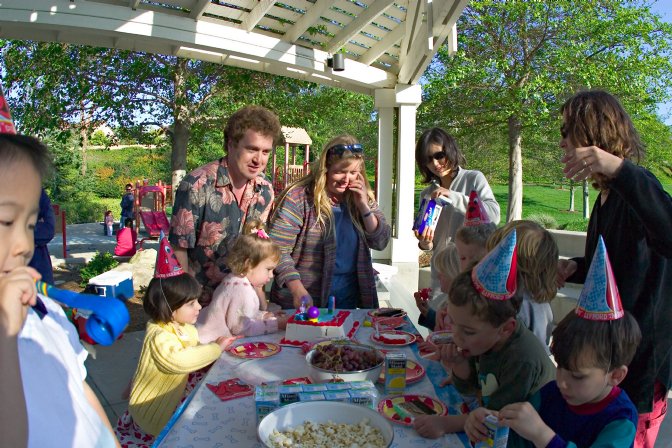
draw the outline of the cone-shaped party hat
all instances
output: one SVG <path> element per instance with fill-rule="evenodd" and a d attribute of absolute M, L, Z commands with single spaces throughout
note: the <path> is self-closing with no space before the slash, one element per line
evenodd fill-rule
<path fill-rule="evenodd" d="M 575 312 L 579 316 L 585 319 L 598 321 L 615 320 L 623 317 L 624 313 L 620 297 L 606 249 L 602 236 L 600 235 L 595 252 L 582 289 Z"/>
<path fill-rule="evenodd" d="M 2 86 L 0 83 L 0 134 L 16 134 L 16 130 L 13 122 L 8 104 L 4 96 Z"/>
<path fill-rule="evenodd" d="M 174 253 L 172 248 L 165 235 L 161 231 L 160 240 L 160 247 L 157 256 L 154 278 L 167 278 L 183 274 L 184 272 Z"/>
<path fill-rule="evenodd" d="M 489 223 L 491 222 L 487 213 L 476 191 L 472 190 L 469 197 L 469 202 L 466 213 L 463 225 L 466 226 L 476 226 Z"/>
<path fill-rule="evenodd" d="M 511 298 L 515 294 L 517 286 L 517 266 L 516 243 L 516 234 L 515 229 L 505 236 L 496 247 L 481 260 L 472 270 L 471 275 L 473 284 L 477 291 L 483 296 L 489 299 L 496 300 L 506 300 Z"/>

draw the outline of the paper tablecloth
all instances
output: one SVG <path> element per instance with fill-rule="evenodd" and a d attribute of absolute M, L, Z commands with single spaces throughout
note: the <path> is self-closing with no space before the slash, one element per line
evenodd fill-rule
<path fill-rule="evenodd" d="M 204 385 L 208 383 L 215 383 L 235 377 L 254 385 L 291 378 L 309 376 L 304 354 L 300 348 L 283 346 L 279 354 L 263 359 L 240 359 L 225 352 L 215 363 L 206 376 L 182 407 L 178 409 L 164 432 L 158 439 L 157 446 L 169 448 L 263 447 L 257 439 L 254 397 L 245 397 L 223 402 Z M 451 386 L 440 388 L 436 387 L 445 374 L 438 363 L 427 361 L 418 356 L 416 344 L 396 349 L 404 351 L 409 359 L 415 360 L 425 367 L 427 374 L 421 381 L 407 386 L 406 393 L 431 395 L 440 399 L 454 411 L 459 404 L 459 396 Z M 392 423 L 395 433 L 393 448 L 410 447 L 450 447 L 463 448 L 469 446 L 464 435 L 449 434 L 439 439 L 426 439 L 420 436 L 411 428 Z M 353 337 L 360 342 L 387 349 L 372 342 L 370 336 L 373 330 L 361 325 Z M 280 333 L 243 339 L 236 342 L 259 341 L 279 343 L 284 333 Z M 352 310 L 354 317 L 362 323 L 368 310 Z M 410 322 L 404 330 L 415 331 Z M 381 397 L 384 396 L 382 385 L 378 385 Z"/>

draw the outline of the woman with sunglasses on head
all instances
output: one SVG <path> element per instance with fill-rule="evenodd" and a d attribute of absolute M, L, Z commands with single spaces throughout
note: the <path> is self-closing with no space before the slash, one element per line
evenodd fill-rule
<path fill-rule="evenodd" d="M 428 228 L 421 234 L 416 233 L 419 243 L 419 248 L 423 250 L 432 250 L 437 253 L 453 240 L 458 229 L 462 227 L 468 204 L 471 191 L 476 191 L 492 223 L 499 224 L 500 218 L 500 208 L 484 175 L 480 171 L 463 169 L 461 165 L 466 165 L 466 160 L 453 137 L 440 128 L 433 128 L 423 132 L 416 145 L 415 154 L 416 162 L 425 183 L 430 184 L 420 193 L 423 197 L 427 196 L 434 198 L 441 196 L 447 200 L 448 205 L 443 207 L 436 228 L 432 230 Z M 439 276 L 431 261 L 432 295 L 435 303 L 441 292 Z"/>
<path fill-rule="evenodd" d="M 328 296 L 334 296 L 338 309 L 377 308 L 378 302 L 370 249 L 383 250 L 389 242 L 391 230 L 375 201 L 366 176 L 362 146 L 351 135 L 341 135 L 328 142 L 319 159 L 312 164 L 310 174 L 291 185 L 280 195 L 277 207 L 270 221 L 270 236 L 281 249 L 280 261 L 275 270 L 275 280 L 271 292 L 271 301 L 285 308 L 315 305 L 322 308 L 327 307 Z"/>

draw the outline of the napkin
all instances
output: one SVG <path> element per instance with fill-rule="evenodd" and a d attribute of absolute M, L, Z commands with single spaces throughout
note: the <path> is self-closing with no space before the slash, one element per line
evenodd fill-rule
<path fill-rule="evenodd" d="M 238 378 L 232 378 L 216 384 L 207 383 L 206 386 L 223 401 L 225 401 L 251 395 L 253 394 L 253 387 L 243 382 Z"/>

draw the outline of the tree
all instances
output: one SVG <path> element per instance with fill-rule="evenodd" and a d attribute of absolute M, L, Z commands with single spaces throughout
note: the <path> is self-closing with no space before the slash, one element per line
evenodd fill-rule
<path fill-rule="evenodd" d="M 536 150 L 527 154 L 539 159 L 542 165 L 559 167 L 557 147 L 560 105 L 570 95 L 581 88 L 603 88 L 618 96 L 633 117 L 652 114 L 656 104 L 669 99 L 672 83 L 672 53 L 670 49 L 672 25 L 663 22 L 650 9 L 647 2 L 639 0 L 557 0 L 552 2 L 489 0 L 472 0 L 458 22 L 458 53 L 452 58 L 444 45 L 428 71 L 425 102 L 420 112 L 420 121 L 425 125 L 441 125 L 457 132 L 472 134 L 503 133 L 507 136 L 509 196 L 507 221 L 520 219 L 522 210 L 523 146 Z"/>

